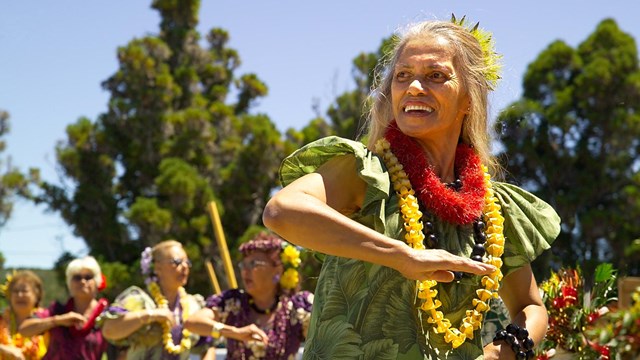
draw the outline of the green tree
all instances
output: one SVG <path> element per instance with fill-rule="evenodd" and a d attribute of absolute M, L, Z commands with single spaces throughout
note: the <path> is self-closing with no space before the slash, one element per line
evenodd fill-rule
<path fill-rule="evenodd" d="M 341 94 L 329 105 L 325 117 L 320 114 L 319 106 L 315 105 L 314 109 L 317 114 L 302 130 L 288 129 L 286 133 L 285 151 L 287 155 L 308 143 L 326 136 L 335 135 L 352 139 L 357 139 L 361 134 L 367 108 L 366 99 L 374 81 L 374 72 L 379 60 L 388 50 L 393 41 L 392 37 L 383 40 L 377 52 L 359 54 L 352 60 L 353 70 L 354 89 Z M 321 261 L 306 251 L 301 254 L 303 261 L 303 266 L 301 270 L 303 277 L 301 285 L 303 289 L 314 290 L 321 267 Z"/>
<path fill-rule="evenodd" d="M 0 157 L 0 228 L 5 225 L 12 212 L 15 195 L 19 194 L 23 195 L 27 191 L 28 183 L 27 178 L 16 168 L 11 165 L 10 161 Z M 3 138 L 10 130 L 9 119 L 9 113 L 0 109 L 0 153 L 5 151 L 6 144 Z M 0 270 L 4 266 L 5 259 L 0 252 Z"/>
<path fill-rule="evenodd" d="M 10 216 L 13 208 L 13 196 L 25 182 L 21 174 L 7 161 L 0 160 L 0 226 L 4 225 Z M 0 153 L 5 152 L 6 143 L 2 138 L 10 131 L 9 121 L 9 113 L 5 111 L 0 110 Z"/>
<path fill-rule="evenodd" d="M 287 139 L 289 143 L 294 145 L 294 149 L 307 143 L 329 135 L 335 135 L 351 139 L 357 139 L 362 133 L 367 107 L 366 100 L 374 81 L 375 71 L 379 61 L 390 48 L 394 40 L 393 36 L 382 40 L 379 50 L 369 53 L 362 52 L 353 59 L 352 74 L 355 88 L 338 95 L 328 108 L 326 114 L 327 118 L 320 115 L 313 119 L 300 131 L 289 129 L 287 133 Z"/>
<path fill-rule="evenodd" d="M 181 241 L 194 264 L 191 274 L 198 291 L 210 293 L 202 262 L 205 258 L 218 256 L 212 242 L 211 223 L 206 209 L 210 200 L 218 203 L 230 249 L 247 228 L 260 222 L 262 209 L 276 181 L 277 168 L 286 151 L 280 134 L 267 116 L 250 114 L 249 110 L 256 98 L 267 95 L 267 87 L 253 74 L 235 75 L 241 60 L 238 53 L 227 46 L 229 34 L 221 29 L 212 29 L 206 36 L 206 47 L 201 46 L 201 38 L 196 29 L 200 2 L 196 0 L 181 1 L 155 0 L 151 6 L 161 14 L 159 35 L 135 39 L 117 50 L 119 69 L 102 84 L 111 95 L 107 110 L 94 121 L 84 117 L 67 127 L 67 138 L 56 147 L 57 159 L 65 183 L 61 185 L 43 181 L 31 195 L 34 200 L 57 212 L 87 244 L 91 254 L 101 260 L 112 277 L 110 283 L 131 283 L 131 272 L 138 266 L 140 253 L 145 247 L 170 238 Z M 132 268 L 123 272 L 123 266 Z"/>
<path fill-rule="evenodd" d="M 600 23 L 592 34 L 575 49 L 561 41 L 554 41 L 530 64 L 524 77 L 522 98 L 507 107 L 499 116 L 501 140 L 505 148 L 508 174 L 519 183 L 550 203 L 559 213 L 563 221 L 561 233 L 549 253 L 537 263 L 539 271 L 546 276 L 550 265 L 581 263 L 586 274 L 592 274 L 596 265 L 603 261 L 612 261 L 623 273 L 640 274 L 639 262 L 629 262 L 624 255 L 625 250 L 640 233 L 640 225 L 637 220 L 640 215 L 640 178 L 638 157 L 640 153 L 640 74 L 637 48 L 633 38 L 619 29 L 614 20 L 606 19 Z"/>

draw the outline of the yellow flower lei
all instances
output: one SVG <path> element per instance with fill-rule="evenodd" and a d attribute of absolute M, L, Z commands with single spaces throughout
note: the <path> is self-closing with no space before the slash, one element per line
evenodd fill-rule
<path fill-rule="evenodd" d="M 46 352 L 46 348 L 44 342 L 43 335 L 39 335 L 30 337 L 25 337 L 16 331 L 15 317 L 9 308 L 6 308 L 0 320 L 0 344 L 12 346 L 19 348 L 26 360 L 37 359 L 43 357 Z"/>
<path fill-rule="evenodd" d="M 191 348 L 191 344 L 190 333 L 187 329 L 183 328 L 181 341 L 179 345 L 174 345 L 171 334 L 171 327 L 169 321 L 161 322 L 161 324 L 163 331 L 163 343 L 166 351 L 171 354 L 178 354 L 188 350 Z M 168 308 L 168 300 L 163 295 L 157 282 L 150 282 L 148 287 L 155 302 L 159 308 Z M 187 294 L 183 287 L 179 287 L 180 304 L 182 311 L 182 322 L 184 323 L 189 314 L 189 302 L 187 298 Z"/>
<path fill-rule="evenodd" d="M 438 309 L 443 303 L 436 298 L 438 291 L 433 288 L 438 284 L 435 280 L 418 281 L 418 297 L 423 300 L 420 309 L 428 314 L 428 322 L 434 325 L 434 332 L 444 334 L 444 338 L 447 343 L 451 343 L 454 349 L 462 345 L 468 339 L 473 339 L 475 330 L 480 329 L 482 325 L 483 315 L 489 308 L 488 301 L 492 298 L 497 298 L 501 280 L 503 276 L 501 271 L 502 261 L 500 257 L 504 251 L 503 218 L 500 212 L 500 206 L 491 185 L 491 181 L 487 167 L 482 165 L 486 187 L 483 217 L 487 226 L 486 230 L 487 240 L 485 246 L 487 253 L 485 263 L 494 265 L 497 269 L 490 274 L 482 277 L 481 283 L 484 288 L 476 290 L 477 297 L 472 300 L 473 309 L 467 310 L 459 328 L 453 327 L 450 320 Z M 389 171 L 393 186 L 398 195 L 398 203 L 404 222 L 406 232 L 405 239 L 408 245 L 415 249 L 426 249 L 423 243 L 425 237 L 423 231 L 422 217 L 417 198 L 406 173 L 396 157 L 392 152 L 388 141 L 383 138 L 376 142 L 375 149 L 382 158 Z"/>

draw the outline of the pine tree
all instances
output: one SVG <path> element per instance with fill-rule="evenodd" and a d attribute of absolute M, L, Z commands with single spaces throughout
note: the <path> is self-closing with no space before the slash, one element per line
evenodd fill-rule
<path fill-rule="evenodd" d="M 560 40 L 552 43 L 529 66 L 524 78 L 524 90 L 522 98 L 509 106 L 500 114 L 501 140 L 505 148 L 508 174 L 517 182 L 547 201 L 557 210 L 563 220 L 561 234 L 552 247 L 553 256 L 547 256 L 537 264 L 541 272 L 548 272 L 549 265 L 582 263 L 586 274 L 591 274 L 596 265 L 603 261 L 612 261 L 623 273 L 640 274 L 640 264 L 625 257 L 624 251 L 640 233 L 640 226 L 637 220 L 640 215 L 640 167 L 637 159 L 640 154 L 640 73 L 636 43 L 632 37 L 620 30 L 614 20 L 608 19 L 601 22 L 590 36 L 575 49 Z"/>
<path fill-rule="evenodd" d="M 107 110 L 95 120 L 82 118 L 67 127 L 67 139 L 56 148 L 57 158 L 65 184 L 39 182 L 39 189 L 32 194 L 34 200 L 61 214 L 77 236 L 84 239 L 91 253 L 105 263 L 107 275 L 117 278 L 112 284 L 130 285 L 135 279 L 127 269 L 136 264 L 143 249 L 160 241 L 173 238 L 183 243 L 188 254 L 193 261 L 192 282 L 201 293 L 210 293 L 202 259 L 217 255 L 206 204 L 215 200 L 220 210 L 230 250 L 247 228 L 260 223 L 262 209 L 276 181 L 277 168 L 286 151 L 280 134 L 267 116 L 250 114 L 249 110 L 256 99 L 267 94 L 267 86 L 254 74 L 236 75 L 241 60 L 238 53 L 227 46 L 229 35 L 224 29 L 212 29 L 206 36 L 206 47 L 196 29 L 200 2 L 196 0 L 175 1 L 155 0 L 151 6 L 162 15 L 159 35 L 135 39 L 117 50 L 119 69 L 101 85 L 111 94 Z"/>

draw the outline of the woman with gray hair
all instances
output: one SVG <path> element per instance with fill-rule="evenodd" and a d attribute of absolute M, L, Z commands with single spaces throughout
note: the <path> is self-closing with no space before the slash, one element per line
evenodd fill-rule
<path fill-rule="evenodd" d="M 25 336 L 39 335 L 49 331 L 50 339 L 47 352 L 43 358 L 45 360 L 98 360 L 106 350 L 107 344 L 100 330 L 95 327 L 96 319 L 108 305 L 108 301 L 103 298 L 97 299 L 98 292 L 106 288 L 106 283 L 97 260 L 90 256 L 72 260 L 66 267 L 66 282 L 70 297 L 65 304 L 54 302 L 47 311 L 23 322 L 19 331 Z"/>
<path fill-rule="evenodd" d="M 425 21 L 412 26 L 399 35 L 370 97 L 368 145 L 332 136 L 307 145 L 284 160 L 279 173 L 284 188 L 269 201 L 263 215 L 264 224 L 290 242 L 327 254 L 318 280 L 310 326 L 305 348 L 305 358 L 416 359 L 532 359 L 532 347 L 544 337 L 548 320 L 529 263 L 548 248 L 559 232 L 559 217 L 548 204 L 514 185 L 491 180 L 500 170 L 490 151 L 490 135 L 487 118 L 487 96 L 499 77 L 498 57 L 494 51 L 491 34 L 454 18 L 450 21 Z M 480 330 L 492 298 L 502 297 L 514 321 L 489 344 L 481 344 Z"/>

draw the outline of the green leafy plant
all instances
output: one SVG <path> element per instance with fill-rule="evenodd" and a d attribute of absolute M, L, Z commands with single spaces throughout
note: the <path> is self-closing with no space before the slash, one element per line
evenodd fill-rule
<path fill-rule="evenodd" d="M 597 321 L 594 328 L 587 331 L 587 338 L 590 339 L 590 346 L 598 351 L 608 351 L 612 356 L 612 358 L 623 360 L 634 360 L 640 358 L 640 287 L 632 294 L 633 304 L 629 309 L 622 309 L 610 312 Z"/>
<path fill-rule="evenodd" d="M 580 267 L 572 268 L 564 268 L 552 273 L 549 279 L 540 284 L 540 288 L 543 292 L 543 300 L 549 314 L 549 325 L 545 339 L 538 347 L 538 360 L 547 360 L 552 349 L 562 349 L 576 354 L 575 358 L 582 360 L 595 359 L 609 359 L 610 350 L 609 346 L 593 346 L 594 342 L 588 337 L 588 331 L 601 316 L 609 312 L 608 305 L 617 300 L 616 287 L 616 278 L 617 273 L 609 262 L 597 266 L 594 276 L 595 281 L 593 286 L 589 288 L 585 286 L 583 274 Z"/>

